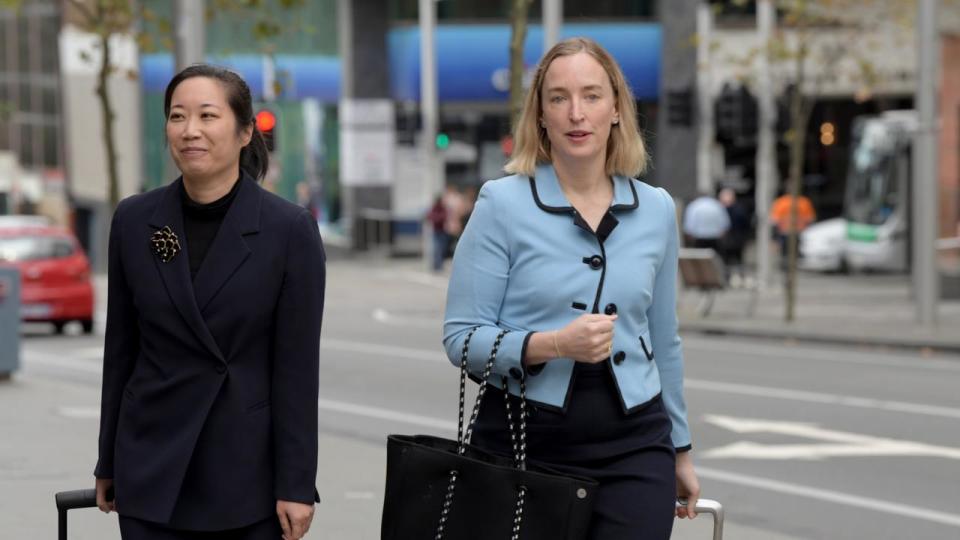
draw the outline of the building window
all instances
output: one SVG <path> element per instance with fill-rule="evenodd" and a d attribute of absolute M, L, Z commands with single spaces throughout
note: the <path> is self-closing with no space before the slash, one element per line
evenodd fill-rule
<path fill-rule="evenodd" d="M 47 124 L 42 128 L 43 138 L 43 165 L 50 167 L 56 167 L 60 164 L 58 133 L 58 126 L 55 124 Z"/>
<path fill-rule="evenodd" d="M 34 127 L 29 124 L 19 125 L 19 155 L 21 166 L 32 166 L 35 162 L 33 139 L 34 135 Z"/>
<path fill-rule="evenodd" d="M 49 17 L 42 20 L 40 27 L 40 66 L 38 71 L 49 74 L 58 74 L 58 63 L 59 21 L 55 18 Z"/>

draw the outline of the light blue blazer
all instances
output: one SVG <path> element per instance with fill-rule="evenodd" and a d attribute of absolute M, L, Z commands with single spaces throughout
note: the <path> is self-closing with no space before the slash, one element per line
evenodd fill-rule
<path fill-rule="evenodd" d="M 524 352 L 532 332 L 560 329 L 583 313 L 618 313 L 614 331 L 613 355 L 606 361 L 615 378 L 624 412 L 633 412 L 660 394 L 673 425 L 672 442 L 679 451 L 689 449 L 690 437 L 683 394 L 683 360 L 676 313 L 678 238 L 674 202 L 666 191 L 626 177 L 614 177 L 614 198 L 595 234 L 563 195 L 552 165 L 538 166 L 535 178 L 514 175 L 485 183 L 455 252 L 448 291 L 443 340 L 449 360 L 459 367 L 463 343 L 471 328 L 478 327 L 469 345 L 468 366 L 473 374 L 481 373 L 499 330 L 510 330 L 502 342 L 490 381 L 498 386 L 505 375 L 511 392 L 518 395 Z M 575 361 L 562 357 L 527 370 L 527 397 L 543 406 L 566 410 Z"/>

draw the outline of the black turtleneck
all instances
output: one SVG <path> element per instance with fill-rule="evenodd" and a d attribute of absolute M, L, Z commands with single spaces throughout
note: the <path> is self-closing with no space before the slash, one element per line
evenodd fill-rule
<path fill-rule="evenodd" d="M 242 179 L 241 177 L 234 185 L 230 192 L 223 197 L 213 202 L 206 204 L 197 203 L 190 198 L 185 189 L 181 192 L 182 197 L 184 224 L 191 279 L 195 279 L 198 271 L 239 189 Z"/>

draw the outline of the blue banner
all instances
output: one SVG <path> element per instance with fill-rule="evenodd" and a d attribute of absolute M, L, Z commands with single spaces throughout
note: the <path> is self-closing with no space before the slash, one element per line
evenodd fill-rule
<path fill-rule="evenodd" d="M 440 102 L 503 102 L 508 98 L 510 28 L 506 25 L 440 25 L 436 31 L 438 74 L 438 94 Z M 596 40 L 617 59 L 637 99 L 652 100 L 658 97 L 662 40 L 659 24 L 635 23 L 631 24 L 568 24 L 563 26 L 561 37 L 585 36 Z M 275 75 L 280 84 L 282 99 L 314 98 L 326 103 L 335 103 L 339 100 L 340 62 L 335 56 L 275 55 Z M 417 27 L 391 29 L 387 37 L 391 95 L 397 101 L 418 101 L 420 88 L 419 31 Z M 208 61 L 237 71 L 247 82 L 257 100 L 263 99 L 264 59 L 259 55 L 232 55 L 221 57 L 209 57 Z M 162 93 L 174 70 L 172 55 L 167 54 L 141 55 L 141 79 L 145 92 Z M 539 25 L 529 27 L 524 50 L 524 63 L 528 70 L 533 68 L 542 54 L 542 31 Z"/>

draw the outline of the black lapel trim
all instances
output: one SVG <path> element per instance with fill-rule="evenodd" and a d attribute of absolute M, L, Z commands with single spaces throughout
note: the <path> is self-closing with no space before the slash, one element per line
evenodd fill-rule
<path fill-rule="evenodd" d="M 628 179 L 628 184 L 631 190 L 633 198 L 633 202 L 630 204 L 623 204 L 611 205 L 610 210 L 614 211 L 633 210 L 639 207 L 639 200 L 637 192 L 634 183 L 638 181 L 638 180 L 631 178 Z"/>
<path fill-rule="evenodd" d="M 638 404 L 630 408 L 627 408 L 622 397 L 622 393 L 620 391 L 621 405 L 625 414 L 630 415 L 640 412 L 657 402 L 662 400 L 662 393 L 659 392 L 649 400 Z M 617 385 L 619 392 L 619 381 Z"/>
<path fill-rule="evenodd" d="M 533 198 L 538 207 L 545 211 L 552 213 L 565 213 L 576 212 L 572 206 L 553 206 L 543 203 L 539 197 L 535 181 L 535 175 L 528 178 Z M 633 197 L 633 202 L 628 204 L 617 204 L 613 205 L 608 209 L 611 211 L 618 211 L 633 210 L 639 207 L 639 198 L 634 183 L 638 180 L 630 178 L 628 183 Z"/>
<path fill-rule="evenodd" d="M 538 207 L 545 211 L 552 213 L 568 213 L 576 211 L 572 206 L 562 206 L 560 207 L 547 205 L 540 200 L 536 187 L 535 176 L 529 176 L 529 182 L 534 200 Z"/>
<path fill-rule="evenodd" d="M 576 363 L 571 371 L 569 384 L 562 405 L 558 406 L 532 399 L 528 396 L 526 398 L 529 404 L 532 404 L 538 408 L 542 408 L 549 411 L 564 414 L 567 412 L 576 379 L 577 372 Z M 470 373 L 467 375 L 475 382 L 480 384 L 480 378 Z M 499 379 L 492 383 L 498 388 L 504 390 Z M 510 391 L 508 389 L 504 391 Z"/>

